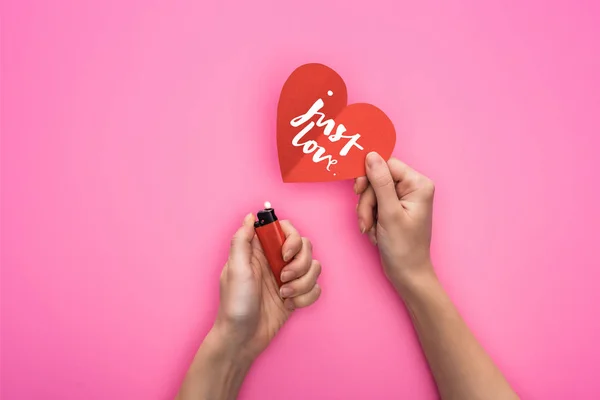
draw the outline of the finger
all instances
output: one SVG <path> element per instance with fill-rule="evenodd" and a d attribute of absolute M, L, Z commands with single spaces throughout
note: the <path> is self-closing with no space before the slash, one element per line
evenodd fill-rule
<path fill-rule="evenodd" d="M 388 165 L 393 178 L 397 182 L 396 189 L 399 199 L 408 200 L 412 198 L 418 199 L 428 197 L 433 191 L 433 182 L 428 178 L 410 167 L 401 161 L 395 158 L 391 158 L 388 162 Z"/>
<path fill-rule="evenodd" d="M 384 213 L 395 209 L 399 202 L 396 192 L 395 184 L 390 171 L 388 165 L 382 157 L 375 152 L 370 152 L 366 158 L 366 171 L 369 182 L 375 193 L 379 211 Z"/>
<path fill-rule="evenodd" d="M 280 293 L 282 298 L 286 298 L 299 296 L 309 292 L 315 285 L 319 276 L 321 273 L 321 263 L 315 260 L 312 260 L 310 267 L 307 273 L 302 276 L 287 283 L 283 285 L 280 289 Z"/>
<path fill-rule="evenodd" d="M 368 235 L 369 239 L 373 245 L 377 245 L 377 237 L 376 232 L 377 234 L 376 226 L 374 226 L 374 227 L 370 229 Z"/>
<path fill-rule="evenodd" d="M 364 176 L 362 177 L 355 178 L 354 190 L 357 195 L 361 194 L 367 189 L 368 185 L 368 181 L 367 177 Z"/>
<path fill-rule="evenodd" d="M 288 261 L 292 259 L 301 249 L 302 245 L 302 241 L 300 235 L 290 222 L 286 220 L 282 220 L 280 224 L 286 238 L 284 243 L 282 247 L 282 254 L 284 261 Z"/>
<path fill-rule="evenodd" d="M 399 182 L 408 179 L 415 171 L 406 164 L 395 157 L 391 157 L 387 163 L 392 176 L 394 181 Z"/>
<path fill-rule="evenodd" d="M 284 302 L 285 307 L 289 309 L 289 310 L 293 310 L 297 308 L 301 308 L 309 306 L 313 304 L 317 301 L 321 294 L 321 288 L 319 284 L 315 284 L 311 290 L 307 293 L 296 297 L 286 299 Z"/>
<path fill-rule="evenodd" d="M 301 249 L 295 256 L 282 270 L 280 278 L 284 283 L 300 277 L 306 274 L 309 270 L 311 266 L 312 256 L 312 243 L 306 238 L 301 238 Z"/>
<path fill-rule="evenodd" d="M 254 221 L 254 217 L 252 214 L 248 214 L 244 219 L 242 226 L 237 231 L 234 235 L 231 242 L 229 258 L 231 262 L 229 264 L 228 270 L 236 272 L 239 270 L 244 270 L 245 266 L 249 265 L 249 261 L 252 253 L 252 249 L 251 244 L 255 234 L 253 226 Z"/>
<path fill-rule="evenodd" d="M 373 227 L 374 221 L 374 215 L 373 211 L 377 203 L 374 190 L 370 185 L 360 196 L 358 205 L 357 210 L 359 226 L 361 233 L 365 233 Z"/>
<path fill-rule="evenodd" d="M 418 175 L 414 170 L 407 165 L 401 161 L 395 158 L 391 158 L 388 162 L 388 166 L 392 175 L 394 181 L 396 181 L 396 189 L 398 197 L 401 198 L 413 192 L 416 188 L 416 182 Z"/>

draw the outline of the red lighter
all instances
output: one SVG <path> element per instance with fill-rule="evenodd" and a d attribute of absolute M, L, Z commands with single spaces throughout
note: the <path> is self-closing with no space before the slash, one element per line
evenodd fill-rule
<path fill-rule="evenodd" d="M 269 202 L 265 202 L 265 208 L 257 213 L 257 220 L 254 224 L 255 231 L 261 244 L 265 255 L 279 287 L 282 285 L 281 278 L 281 272 L 286 263 L 283 259 L 282 252 L 282 247 L 285 240 L 285 236 L 283 231 L 272 207 Z"/>

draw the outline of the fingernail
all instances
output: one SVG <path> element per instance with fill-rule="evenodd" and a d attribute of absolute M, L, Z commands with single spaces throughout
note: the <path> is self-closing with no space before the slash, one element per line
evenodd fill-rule
<path fill-rule="evenodd" d="M 369 232 L 369 238 L 370 242 L 374 245 L 377 245 L 377 239 L 376 235 L 375 230 L 376 229 L 372 228 L 371 229 Z"/>
<path fill-rule="evenodd" d="M 377 240 L 375 236 L 371 235 L 369 235 L 369 239 L 370 241 L 373 245 L 377 245 Z"/>
<path fill-rule="evenodd" d="M 357 183 L 355 182 L 353 186 L 353 190 L 357 195 Z"/>
<path fill-rule="evenodd" d="M 357 213 L 359 205 L 360 204 L 356 204 L 356 208 L 355 210 Z"/>
<path fill-rule="evenodd" d="M 291 250 L 287 250 L 284 254 L 283 258 L 285 262 L 289 261 L 290 260 L 292 256 L 292 252 Z"/>
<path fill-rule="evenodd" d="M 359 225 L 360 227 L 361 234 L 364 234 L 366 230 L 366 228 L 364 224 L 364 222 L 360 221 Z"/>
<path fill-rule="evenodd" d="M 244 218 L 244 223 L 246 223 L 250 221 L 252 218 L 253 220 L 253 215 L 254 214 L 251 213 L 247 214 Z"/>
<path fill-rule="evenodd" d="M 383 163 L 383 160 L 379 154 L 375 152 L 369 152 L 366 158 L 368 167 L 372 168 L 379 165 Z"/>
<path fill-rule="evenodd" d="M 281 281 L 283 282 L 287 282 L 294 278 L 294 272 L 289 270 L 285 270 L 287 271 L 283 271 L 281 275 Z"/>
<path fill-rule="evenodd" d="M 293 293 L 293 292 L 292 288 L 284 286 L 280 289 L 280 294 L 282 298 L 286 298 L 292 295 Z"/>

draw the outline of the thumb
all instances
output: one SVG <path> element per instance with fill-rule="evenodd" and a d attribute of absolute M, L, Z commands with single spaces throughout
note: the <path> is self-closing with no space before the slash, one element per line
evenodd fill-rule
<path fill-rule="evenodd" d="M 233 268 L 244 265 L 249 263 L 252 252 L 252 248 L 251 244 L 255 234 L 253 225 L 254 217 L 250 212 L 244 219 L 243 224 L 234 235 L 231 242 L 230 251 L 230 255 L 229 255 Z"/>
<path fill-rule="evenodd" d="M 396 206 L 399 201 L 396 193 L 394 180 L 393 179 L 387 163 L 377 152 L 370 152 L 366 158 L 366 171 L 367 177 L 376 195 L 378 208 L 381 211 L 390 211 Z"/>

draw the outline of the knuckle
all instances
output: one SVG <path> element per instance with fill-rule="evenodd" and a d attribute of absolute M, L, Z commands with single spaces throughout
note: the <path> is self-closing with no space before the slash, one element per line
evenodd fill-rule
<path fill-rule="evenodd" d="M 316 293 L 316 298 L 320 298 L 319 297 L 322 291 L 322 289 L 320 285 L 315 285 L 314 290 Z"/>
<path fill-rule="evenodd" d="M 423 186 L 430 194 L 433 194 L 435 191 L 435 184 L 432 179 L 426 178 L 425 178 Z"/>
<path fill-rule="evenodd" d="M 300 249 L 302 245 L 302 243 L 299 235 L 290 235 L 286 240 L 284 243 L 285 244 L 285 248 L 288 249 L 298 252 Z"/>
<path fill-rule="evenodd" d="M 318 300 L 320 296 L 322 291 L 320 286 L 316 285 L 315 286 L 312 291 L 312 296 L 311 303 L 313 303 Z"/>
<path fill-rule="evenodd" d="M 280 224 L 287 230 L 292 232 L 292 235 L 296 233 L 296 231 L 295 229 L 289 220 L 285 219 L 286 220 L 280 220 Z"/>
<path fill-rule="evenodd" d="M 302 241 L 302 237 L 298 232 L 294 232 L 291 236 L 296 244 L 299 246 L 300 246 L 304 243 Z"/>
<path fill-rule="evenodd" d="M 307 251 L 312 252 L 312 245 L 311 241 L 307 238 L 306 237 L 302 237 L 302 245 Z"/>
<path fill-rule="evenodd" d="M 321 273 L 322 269 L 322 266 L 320 262 L 316 260 L 313 260 L 312 263 L 312 267 L 314 270 L 315 277 L 319 277 Z"/>

